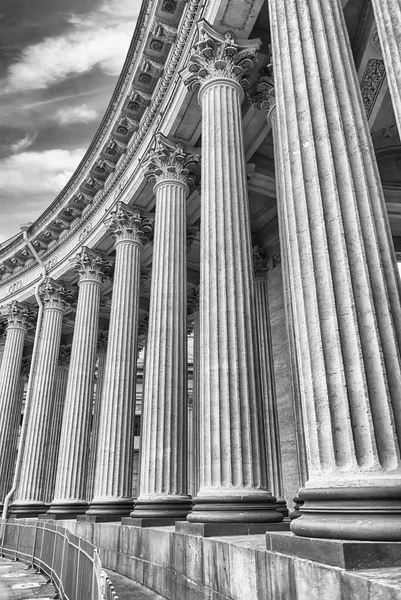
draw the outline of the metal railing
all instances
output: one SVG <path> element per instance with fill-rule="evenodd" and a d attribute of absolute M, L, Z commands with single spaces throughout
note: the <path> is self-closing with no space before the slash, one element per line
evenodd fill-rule
<path fill-rule="evenodd" d="M 16 520 L 0 520 L 0 556 L 22 561 L 48 575 L 58 592 L 62 600 L 119 600 L 114 588 L 103 569 L 97 548 L 92 544 L 70 532 L 56 523 L 45 521 L 20 522 Z"/>

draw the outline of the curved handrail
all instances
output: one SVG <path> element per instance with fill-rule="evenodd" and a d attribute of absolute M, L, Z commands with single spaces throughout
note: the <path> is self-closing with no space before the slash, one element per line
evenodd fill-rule
<path fill-rule="evenodd" d="M 80 537 L 73 534 L 61 526 L 48 521 L 39 521 L 6 520 L 0 519 L 0 555 L 28 563 L 31 568 L 36 568 L 48 575 L 60 595 L 61 600 L 119 600 L 114 588 L 102 567 L 98 550 L 94 545 Z"/>

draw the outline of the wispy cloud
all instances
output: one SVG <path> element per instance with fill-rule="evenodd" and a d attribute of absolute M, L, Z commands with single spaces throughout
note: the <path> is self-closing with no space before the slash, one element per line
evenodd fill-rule
<path fill-rule="evenodd" d="M 80 148 L 71 151 L 58 149 L 48 150 L 41 152 L 23 152 L 6 157 L 0 160 L 0 198 L 7 200 L 25 195 L 38 194 L 44 192 L 50 192 L 55 197 L 72 175 L 79 162 L 83 157 L 85 150 Z"/>
<path fill-rule="evenodd" d="M 46 89 L 72 76 L 88 72 L 96 66 L 108 75 L 119 75 L 132 35 L 135 21 L 139 12 L 140 0 L 113 0 L 104 4 L 97 10 L 82 18 L 72 15 L 69 19 L 70 29 L 63 35 L 48 37 L 38 43 L 26 47 L 21 54 L 18 61 L 9 67 L 4 88 L 6 94 L 31 89 Z"/>
<path fill-rule="evenodd" d="M 60 125 L 69 125 L 75 123 L 88 123 L 93 121 L 98 118 L 98 114 L 95 109 L 91 108 L 84 104 L 78 106 L 61 108 L 55 113 L 54 118 Z"/>
<path fill-rule="evenodd" d="M 33 134 L 35 135 L 27 135 L 22 138 L 11 144 L 10 145 L 10 150 L 13 154 L 16 153 L 21 152 L 25 150 L 31 146 L 34 142 L 37 136 L 37 134 Z"/>

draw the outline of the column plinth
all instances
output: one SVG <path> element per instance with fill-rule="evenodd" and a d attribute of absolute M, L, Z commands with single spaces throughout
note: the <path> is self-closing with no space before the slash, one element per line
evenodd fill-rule
<path fill-rule="evenodd" d="M 0 505 L 4 502 L 5 497 L 9 490 L 12 477 L 13 466 L 15 459 L 15 446 L 14 442 L 15 434 L 18 430 L 21 412 L 21 399 L 19 394 L 20 382 L 20 375 L 26 334 L 32 323 L 32 315 L 26 306 L 13 301 L 5 310 L 3 314 L 7 321 L 6 334 L 0 371 Z"/>
<path fill-rule="evenodd" d="M 401 308 L 398 276 L 383 194 L 341 6 L 339 0 L 307 0 L 300 11 L 296 0 L 271 0 L 269 4 L 272 30 L 277 127 L 283 177 L 282 205 L 279 210 L 291 272 L 291 300 L 294 319 L 308 461 L 309 478 L 299 495 L 304 504 L 300 509 L 301 517 L 291 523 L 292 532 L 302 536 L 368 540 L 401 540 L 401 476 L 400 453 L 401 417 Z M 297 73 L 294 79 L 293 61 L 295 56 L 304 57 L 297 64 Z"/>
<path fill-rule="evenodd" d="M 86 496 L 87 476 L 87 467 L 93 399 L 94 375 L 97 345 L 100 296 L 100 290 L 105 274 L 110 267 L 110 263 L 97 253 L 84 247 L 73 261 L 74 267 L 79 274 L 79 290 L 74 332 L 60 441 L 60 447 L 54 496 L 48 515 L 64 515 L 69 518 L 74 518 L 79 514 L 83 514 L 88 508 Z"/>
<path fill-rule="evenodd" d="M 235 42 L 231 34 L 220 35 L 204 22 L 199 25 L 200 40 L 190 58 L 190 65 L 183 73 L 184 81 L 193 89 L 199 88 L 199 100 L 202 107 L 202 191 L 201 214 L 200 332 L 200 487 L 188 522 L 221 522 L 264 523 L 281 521 L 283 517 L 276 511 L 275 498 L 268 490 L 267 483 L 260 387 L 255 368 L 257 360 L 251 241 L 241 114 L 242 88 L 243 79 L 253 65 L 258 41 Z"/>
<path fill-rule="evenodd" d="M 19 483 L 14 501 L 10 508 L 10 514 L 19 517 L 35 517 L 47 510 L 47 501 L 48 479 L 47 474 L 49 461 L 55 461 L 54 456 L 50 456 L 49 449 L 49 441 L 52 424 L 54 382 L 59 353 L 63 314 L 71 294 L 59 283 L 48 279 L 40 289 L 41 298 L 43 303 L 43 314 L 38 352 L 35 368 L 35 377 L 32 391 L 31 406 L 27 430 Z"/>
<path fill-rule="evenodd" d="M 140 209 L 119 202 L 109 218 L 105 223 L 107 230 L 115 240 L 116 253 L 112 300 L 104 378 L 101 400 L 93 495 L 87 515 L 105 519 L 128 515 L 132 509 L 133 430 L 135 395 L 136 349 L 137 341 L 140 274 L 140 259 L 143 242 L 151 227 L 148 219 L 142 219 Z"/>
<path fill-rule="evenodd" d="M 141 459 L 140 492 L 131 517 L 145 519 L 184 519 L 191 508 L 191 498 L 188 494 L 187 471 L 187 360 L 186 337 L 186 200 L 191 179 L 191 167 L 198 157 L 185 154 L 181 144 L 173 144 L 158 133 L 155 143 L 155 149 L 150 151 L 149 157 L 142 163 L 150 180 L 155 181 L 156 209 L 149 319 L 141 435 Z"/>

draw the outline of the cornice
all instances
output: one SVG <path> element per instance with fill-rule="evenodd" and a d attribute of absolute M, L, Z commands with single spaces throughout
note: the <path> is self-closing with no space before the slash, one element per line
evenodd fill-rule
<path fill-rule="evenodd" d="M 104 117 L 87 152 L 69 182 L 45 212 L 37 219 L 28 232 L 29 238 L 42 250 L 40 256 L 45 261 L 80 230 L 84 230 L 88 221 L 111 194 L 116 192 L 116 198 L 122 187 L 122 179 L 137 150 L 159 114 L 159 109 L 173 77 L 200 8 L 201 0 L 189 0 L 183 15 L 180 11 L 180 26 L 174 43 L 171 37 L 164 41 L 172 45 L 169 51 L 169 59 L 163 70 L 157 73 L 161 75 L 152 92 L 149 106 L 147 99 L 149 95 L 146 91 L 138 92 L 144 99 L 145 111 L 138 122 L 128 114 L 124 103 L 131 91 L 137 73 L 149 57 L 144 54 L 146 43 L 154 33 L 154 23 L 160 21 L 160 17 L 156 14 L 161 1 L 144 0 L 133 37 L 123 69 Z M 19 278 L 36 265 L 23 243 L 22 235 L 18 235 L 11 243 L 7 244 L 0 254 L 6 274 L 2 277 L 0 285 L 12 283 L 14 279 Z M 98 162 L 102 157 L 102 151 L 108 139 L 110 144 L 112 139 L 121 152 L 114 164 L 106 161 L 106 166 L 101 165 L 104 175 L 97 177 L 94 170 Z M 134 132 L 127 143 L 110 134 L 110 127 L 114 127 L 124 116 L 129 122 L 135 123 Z M 89 175 L 95 181 L 93 198 L 83 186 Z M 54 216 L 67 208 L 71 210 L 71 216 L 67 215 L 53 223 Z M 49 245 L 43 238 L 43 232 L 48 228 L 47 237 L 53 238 Z M 16 272 L 13 271 L 13 264 L 25 265 Z M 77 200 L 82 203 L 81 213 L 76 208 Z M 185 2 L 176 2 L 182 6 Z"/>

